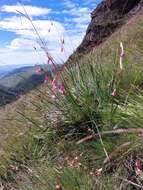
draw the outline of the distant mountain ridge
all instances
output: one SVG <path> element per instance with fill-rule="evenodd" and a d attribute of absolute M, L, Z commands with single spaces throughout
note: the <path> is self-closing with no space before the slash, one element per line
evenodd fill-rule
<path fill-rule="evenodd" d="M 37 86 L 43 83 L 45 75 L 46 74 L 51 75 L 50 68 L 46 65 L 41 65 L 40 67 L 42 67 L 43 68 L 45 73 L 41 74 L 38 74 L 34 71 L 37 69 L 35 68 L 40 66 L 38 64 L 37 66 L 26 66 L 19 68 L 17 68 L 7 73 L 3 76 L 1 77 L 0 82 L 0 106 L 4 105 L 11 102 L 15 100 L 20 96 L 18 95 L 24 94 L 33 89 Z"/>
<path fill-rule="evenodd" d="M 15 100 L 16 100 L 16 95 L 7 88 L 1 85 L 0 86 L 0 106 L 7 104 Z"/>
<path fill-rule="evenodd" d="M 15 65 L 0 65 L 0 80 L 2 78 L 7 74 L 13 70 L 21 66 Z"/>
<path fill-rule="evenodd" d="M 16 68 L 11 71 L 7 72 L 4 76 L 5 77 L 1 77 L 4 78 L 10 76 L 14 74 L 20 73 L 23 72 L 27 72 L 27 71 L 32 69 L 32 71 L 34 67 L 35 69 L 35 66 L 23 66 L 25 67 Z"/>

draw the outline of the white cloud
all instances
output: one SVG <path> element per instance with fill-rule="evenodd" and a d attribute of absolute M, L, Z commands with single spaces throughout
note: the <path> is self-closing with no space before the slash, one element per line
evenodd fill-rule
<path fill-rule="evenodd" d="M 74 8 L 78 5 L 69 0 L 67 0 L 62 3 L 66 8 Z"/>
<path fill-rule="evenodd" d="M 16 16 L 14 17 L 6 18 L 2 20 L 0 20 L 0 30 L 3 30 L 13 32 L 17 35 L 19 35 L 8 44 L 7 44 L 5 48 L 1 48 L 0 51 L 2 54 L 1 59 L 5 61 L 8 64 L 21 64 L 21 65 L 41 63 L 46 62 L 46 57 L 44 53 L 40 50 L 38 42 L 38 38 L 36 34 L 35 34 L 29 21 L 24 18 L 22 20 L 22 24 L 20 18 L 21 17 Z M 69 31 L 66 31 L 64 27 L 63 27 L 61 23 L 55 21 L 43 20 L 33 20 L 33 23 L 37 29 L 40 34 L 41 38 L 45 41 L 46 41 L 49 53 L 56 59 L 58 63 L 62 61 L 66 61 L 66 60 L 70 54 L 74 51 L 76 47 L 80 44 L 82 36 L 78 34 L 74 31 L 73 30 Z M 63 54 L 60 50 L 61 48 L 61 44 L 60 40 L 63 35 L 65 39 L 65 46 L 64 44 L 65 51 Z M 34 53 L 33 47 L 37 47 L 37 53 Z M 48 30 L 51 28 L 50 33 Z M 52 21 L 53 25 L 50 25 Z M 70 34 L 70 37 L 67 35 Z"/>
<path fill-rule="evenodd" d="M 66 10 L 66 9 L 62 11 L 62 13 L 66 13 L 72 16 L 81 16 L 79 17 L 86 15 L 90 15 L 91 10 L 89 8 L 85 7 L 78 7 L 80 6 L 69 9 L 71 10 Z"/>
<path fill-rule="evenodd" d="M 6 5 L 2 6 L 0 10 L 3 12 L 12 13 L 19 14 L 19 12 L 25 14 L 24 8 L 26 10 L 27 13 L 31 16 L 43 16 L 49 14 L 51 11 L 51 9 L 39 7 L 27 5 L 25 5 L 23 9 L 23 7 L 22 6 L 17 4 L 18 5 Z"/>
<path fill-rule="evenodd" d="M 87 24 L 90 20 L 90 19 L 89 15 L 84 15 L 81 17 L 77 17 L 72 19 L 72 21 L 78 24 L 79 24 L 79 26 L 85 23 L 87 28 Z"/>
<path fill-rule="evenodd" d="M 11 31 L 9 32 L 14 32 L 15 34 L 30 38 L 30 39 L 37 38 L 37 36 L 29 20 L 23 17 L 22 18 L 17 16 L 14 17 L 6 18 L 2 20 L 0 20 L 0 29 L 2 30 Z M 32 21 L 38 32 L 42 38 L 54 38 L 61 35 L 65 32 L 65 30 L 61 23 L 55 21 L 45 20 L 34 20 Z M 50 33 L 49 31 L 50 29 Z"/>
<path fill-rule="evenodd" d="M 89 15 L 91 10 L 89 8 L 83 7 L 77 7 L 79 8 L 74 8 L 70 10 L 70 14 L 74 16 L 83 16 L 84 14 L 88 14 Z"/>
<path fill-rule="evenodd" d="M 98 5 L 98 4 L 102 2 L 102 0 L 90 0 L 83 2 L 83 5 L 87 7 L 87 6 L 91 5 L 89 6 L 93 8 L 91 9 L 95 9 Z"/>
<path fill-rule="evenodd" d="M 65 18 L 65 21 L 66 25 L 65 23 L 66 28 L 71 28 L 71 24 L 73 29 L 74 26 L 73 32 L 77 32 L 83 34 L 84 32 L 84 35 L 87 28 L 89 21 L 90 23 L 91 18 L 90 14 L 91 10 L 89 8 L 83 7 L 74 7 L 76 8 L 72 8 L 70 11 L 64 10 L 63 9 L 63 13 L 71 14 L 70 15 L 71 18 Z M 82 37 L 84 36 L 82 35 L 81 35 Z"/>
<path fill-rule="evenodd" d="M 17 50 L 21 49 L 20 50 L 24 49 L 25 50 L 32 50 L 35 48 L 33 47 L 39 48 L 38 44 L 33 40 L 26 39 L 22 38 L 15 38 L 15 39 L 11 41 L 10 45 L 6 46 L 10 49 Z"/>
<path fill-rule="evenodd" d="M 40 36 L 46 42 L 49 52 L 58 62 L 62 61 L 66 61 L 68 57 L 76 48 L 80 43 L 84 35 L 84 33 L 87 27 L 87 24 L 90 20 L 90 9 L 84 7 L 80 7 L 74 4 L 70 1 L 65 1 L 65 6 L 68 6 L 70 10 L 67 12 L 72 16 L 65 25 L 53 20 L 53 21 L 48 20 L 44 19 L 34 19 L 32 21 Z M 2 52 L 1 59 L 10 64 L 19 64 L 23 65 L 30 64 L 34 64 L 38 63 L 39 64 L 47 61 L 46 55 L 40 49 L 38 43 L 39 42 L 38 37 L 33 28 L 29 20 L 24 17 L 16 15 L 11 17 L 0 19 L 0 30 L 12 32 L 18 36 L 10 42 L 4 48 L 0 48 L 0 52 Z M 36 9 L 31 6 L 25 6 L 26 9 L 30 16 L 38 16 L 48 14 L 48 10 L 41 8 Z M 13 6 L 5 7 L 3 5 L 3 11 L 15 13 L 17 8 Z M 60 38 L 64 35 L 65 42 L 64 46 L 65 52 L 60 52 L 61 46 Z M 33 50 L 33 46 L 37 48 L 37 53 Z M 76 24 L 73 26 L 71 23 L 71 21 Z"/>
<path fill-rule="evenodd" d="M 32 65 L 38 64 L 42 63 L 41 64 L 46 62 L 46 58 L 43 52 L 35 53 L 37 52 L 31 51 L 25 51 L 19 50 L 19 51 L 8 49 L 10 48 L 0 48 L 0 52 L 4 52 L 1 55 L 0 59 L 6 64 L 4 65 L 29 65 L 27 64 Z"/>
<path fill-rule="evenodd" d="M 71 9 L 69 12 L 69 13 L 71 16 L 71 18 L 66 18 L 65 20 L 65 24 L 66 22 L 65 26 L 67 29 L 68 34 L 72 36 L 74 36 L 73 39 L 77 37 L 78 38 L 77 43 L 78 45 L 75 44 L 75 47 L 77 47 L 81 42 L 85 34 L 88 24 L 90 21 L 91 20 L 90 15 L 91 10 L 89 8 L 83 7 L 78 7 Z"/>
<path fill-rule="evenodd" d="M 36 42 L 31 40 L 20 37 L 21 38 L 17 38 L 11 41 L 10 45 L 2 48 L 0 48 L 1 57 L 0 59 L 8 65 L 31 65 L 47 63 L 47 58 L 44 51 L 43 51 L 37 46 L 37 50 L 36 52 L 33 48 L 33 45 L 37 45 Z M 50 42 L 49 40 L 49 45 L 50 47 L 49 52 L 52 56 L 57 62 L 58 63 L 62 63 L 67 60 L 68 57 L 75 49 L 80 43 L 82 39 L 82 37 L 83 36 L 75 34 L 77 35 L 69 36 L 64 36 L 65 42 L 64 49 L 66 50 L 63 52 L 61 52 L 60 49 L 61 48 L 59 43 L 55 42 Z M 0 64 L 1 66 L 1 62 Z"/>
<path fill-rule="evenodd" d="M 20 49 L 13 47 L 3 47 L 5 48 L 0 48 L 0 54 L 1 52 L 0 61 L 2 60 L 2 62 L 0 62 L 0 65 L 3 65 L 5 62 L 5 65 L 29 65 L 42 64 L 46 64 L 47 62 L 47 58 L 45 52 L 38 49 L 37 51 L 28 49 L 28 51 L 25 51 L 27 50 L 20 47 L 18 48 Z M 77 38 L 75 38 L 73 42 L 73 39 L 69 47 L 69 44 L 65 45 L 65 54 L 64 52 L 60 52 L 60 47 L 53 45 L 53 49 L 50 50 L 50 53 L 54 59 L 55 59 L 57 63 L 62 63 L 66 61 L 68 57 L 72 52 L 73 45 L 75 48 L 75 44 L 77 44 Z M 22 39 L 19 40 L 22 42 Z M 13 45 L 13 42 L 12 43 Z"/>

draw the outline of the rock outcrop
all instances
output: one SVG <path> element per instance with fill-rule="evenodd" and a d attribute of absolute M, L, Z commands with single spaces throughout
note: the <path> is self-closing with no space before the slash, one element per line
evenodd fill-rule
<path fill-rule="evenodd" d="M 143 0 L 103 0 L 91 14 L 91 22 L 88 27 L 86 33 L 86 34 L 81 44 L 77 49 L 77 52 L 80 53 L 90 52 L 93 48 L 95 48 L 100 44 L 105 41 L 108 37 L 120 27 L 124 24 L 126 23 L 129 18 L 137 13 L 143 6 Z"/>

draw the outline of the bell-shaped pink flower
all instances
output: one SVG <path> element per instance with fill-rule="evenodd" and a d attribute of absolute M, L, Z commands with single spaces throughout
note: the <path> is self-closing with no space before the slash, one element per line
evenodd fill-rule
<path fill-rule="evenodd" d="M 121 71 L 123 68 L 123 61 L 124 55 L 125 57 L 123 44 L 124 43 L 120 42 L 120 62 L 119 60 L 120 66 Z"/>
<path fill-rule="evenodd" d="M 53 89 L 57 89 L 58 87 L 58 83 L 56 79 L 53 79 L 52 83 L 52 87 Z"/>
<path fill-rule="evenodd" d="M 115 88 L 111 94 L 114 98 L 115 97 L 117 96 L 117 92 Z"/>
<path fill-rule="evenodd" d="M 51 98 L 52 99 L 54 100 L 56 97 L 55 95 L 52 95 Z"/>
<path fill-rule="evenodd" d="M 49 80 L 49 78 L 47 74 L 44 79 L 44 83 L 47 83 Z"/>
<path fill-rule="evenodd" d="M 138 159 L 136 159 L 135 162 L 135 170 L 136 174 L 140 174 L 142 170 L 142 165 L 140 160 Z"/>
<path fill-rule="evenodd" d="M 59 85 L 58 91 L 62 94 L 64 94 L 65 90 L 65 88 L 63 84 Z"/>
<path fill-rule="evenodd" d="M 35 70 L 35 71 L 37 74 L 41 74 L 43 70 L 41 67 L 37 67 Z"/>

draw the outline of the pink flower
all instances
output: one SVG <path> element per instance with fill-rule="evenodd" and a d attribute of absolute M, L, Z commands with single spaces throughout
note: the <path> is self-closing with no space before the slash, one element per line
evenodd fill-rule
<path fill-rule="evenodd" d="M 65 90 L 65 88 L 63 84 L 58 83 L 58 82 L 55 78 L 52 82 L 52 87 L 55 91 L 56 90 L 62 94 L 64 94 Z"/>
<path fill-rule="evenodd" d="M 61 185 L 57 184 L 55 189 L 58 190 L 62 190 L 62 189 Z"/>
<path fill-rule="evenodd" d="M 103 170 L 102 168 L 98 169 L 96 171 L 96 176 L 102 175 L 101 174 Z"/>
<path fill-rule="evenodd" d="M 51 98 L 52 99 L 54 100 L 56 97 L 55 95 L 52 95 Z"/>
<path fill-rule="evenodd" d="M 141 171 L 142 169 L 142 167 L 141 163 L 139 159 L 138 159 L 136 160 L 135 161 L 135 171 L 138 175 Z"/>
<path fill-rule="evenodd" d="M 43 70 L 41 67 L 37 67 L 35 70 L 35 71 L 37 74 L 41 74 Z"/>
<path fill-rule="evenodd" d="M 62 94 L 64 94 L 65 90 L 65 88 L 63 84 L 62 84 L 58 87 L 58 91 Z"/>
<path fill-rule="evenodd" d="M 56 79 L 55 78 L 52 82 L 52 88 L 54 89 L 58 89 L 58 83 Z"/>
<path fill-rule="evenodd" d="M 103 169 L 101 168 L 99 169 L 98 169 L 95 171 L 90 172 L 90 174 L 92 177 L 99 176 L 102 174 Z"/>
<path fill-rule="evenodd" d="M 115 88 L 111 94 L 114 98 L 115 97 L 117 96 L 117 92 Z"/>
<path fill-rule="evenodd" d="M 124 43 L 120 42 L 120 46 L 121 52 L 120 53 L 120 57 L 124 57 L 125 53 L 124 55 L 124 49 L 123 44 Z"/>
<path fill-rule="evenodd" d="M 49 81 L 49 77 L 46 75 L 44 79 L 44 83 L 47 83 Z"/>
<path fill-rule="evenodd" d="M 120 50 L 121 48 L 120 57 L 120 68 L 122 71 L 123 67 L 123 58 L 125 54 L 124 53 L 124 49 L 123 44 L 124 43 L 120 42 Z"/>

